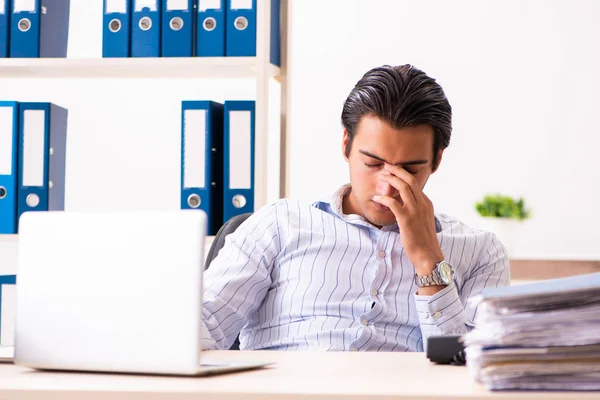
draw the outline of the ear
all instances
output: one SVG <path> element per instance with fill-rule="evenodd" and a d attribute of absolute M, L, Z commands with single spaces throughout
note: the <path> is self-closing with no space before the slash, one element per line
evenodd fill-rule
<path fill-rule="evenodd" d="M 441 163 L 443 156 L 444 150 L 442 149 L 443 150 L 439 150 L 438 155 L 438 160 L 437 164 L 433 170 L 432 169 L 432 174 L 436 172 L 438 169 Z"/>
<path fill-rule="evenodd" d="M 346 129 L 344 129 L 343 134 L 342 149 L 342 153 L 344 158 L 346 162 L 349 162 L 349 158 L 346 155 L 346 148 L 348 147 L 350 139 L 348 135 L 348 133 Z"/>

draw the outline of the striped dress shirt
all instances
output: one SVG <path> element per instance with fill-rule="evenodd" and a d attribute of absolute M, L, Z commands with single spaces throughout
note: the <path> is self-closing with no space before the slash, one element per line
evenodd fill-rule
<path fill-rule="evenodd" d="M 505 248 L 492 233 L 474 229 L 444 214 L 435 213 L 437 237 L 446 259 L 454 268 L 454 282 L 432 296 L 416 295 L 415 270 L 403 249 L 397 224 L 378 228 L 356 215 L 345 215 L 342 211 L 342 200 L 351 188 L 347 185 L 336 192 L 331 201 L 310 204 L 284 199 L 260 209 L 225 239 L 225 244 L 204 274 L 202 346 L 208 349 L 228 349 L 239 335 L 241 349 L 360 351 L 424 351 L 427 336 L 465 333 L 472 328 L 476 311 L 466 300 L 484 288 L 509 285 L 509 263 Z"/>

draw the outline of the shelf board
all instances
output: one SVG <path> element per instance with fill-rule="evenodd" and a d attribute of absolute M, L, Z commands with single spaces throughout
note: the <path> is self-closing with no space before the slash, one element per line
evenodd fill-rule
<path fill-rule="evenodd" d="M 109 58 L 87 59 L 52 58 L 13 58 L 0 59 L 0 78 L 147 78 L 257 78 L 258 62 L 256 57 L 193 57 L 191 58 Z M 278 78 L 280 73 L 279 67 L 269 64 L 268 72 L 270 77 Z"/>

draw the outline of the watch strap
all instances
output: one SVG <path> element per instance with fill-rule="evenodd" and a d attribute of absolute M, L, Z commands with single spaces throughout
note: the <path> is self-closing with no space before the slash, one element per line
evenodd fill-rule
<path fill-rule="evenodd" d="M 432 286 L 447 285 L 443 281 L 438 270 L 437 269 L 432 271 L 430 275 L 421 276 L 415 275 L 415 281 L 418 287 L 425 287 Z"/>

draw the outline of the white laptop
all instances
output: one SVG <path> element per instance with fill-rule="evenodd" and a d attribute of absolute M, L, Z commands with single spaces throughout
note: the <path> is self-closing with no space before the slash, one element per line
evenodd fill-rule
<path fill-rule="evenodd" d="M 206 216 L 201 210 L 170 212 L 114 212 L 92 213 L 70 212 L 32 212 L 23 214 L 20 220 L 14 364 L 40 369 L 181 375 L 202 375 L 258 368 L 269 364 L 257 363 L 207 365 L 201 353 L 202 285 Z"/>

